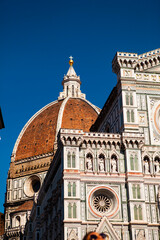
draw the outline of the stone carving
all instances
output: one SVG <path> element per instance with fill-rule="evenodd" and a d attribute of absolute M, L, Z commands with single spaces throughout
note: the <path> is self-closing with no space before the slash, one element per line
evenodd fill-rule
<path fill-rule="evenodd" d="M 99 171 L 102 172 L 105 170 L 104 165 L 104 158 L 101 156 L 100 155 L 99 162 Z"/>
<path fill-rule="evenodd" d="M 114 154 L 111 159 L 111 171 L 114 173 L 118 172 L 117 171 L 117 158 Z"/>
<path fill-rule="evenodd" d="M 138 240 L 145 240 L 146 239 L 145 236 L 145 231 L 144 230 L 140 230 L 136 232 L 139 232 L 135 235 L 137 235 L 136 238 Z"/>
<path fill-rule="evenodd" d="M 154 163 L 155 169 L 155 173 L 159 173 L 160 168 L 158 159 L 156 159 Z"/>
<path fill-rule="evenodd" d="M 150 172 L 149 167 L 149 161 L 146 159 L 144 159 L 144 173 L 147 174 Z"/>
<path fill-rule="evenodd" d="M 127 77 L 131 75 L 131 71 L 127 70 L 125 70 L 124 73 L 126 77 Z"/>
<path fill-rule="evenodd" d="M 86 163 L 86 169 L 90 171 L 94 170 L 93 169 L 93 166 L 92 157 L 89 153 L 87 156 Z"/>

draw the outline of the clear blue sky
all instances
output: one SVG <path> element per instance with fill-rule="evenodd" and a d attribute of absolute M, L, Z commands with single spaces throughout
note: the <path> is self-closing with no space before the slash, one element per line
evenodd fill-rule
<path fill-rule="evenodd" d="M 45 105 L 57 99 L 59 93 L 62 89 L 61 82 L 69 67 L 68 63 L 70 54 L 74 57 L 75 62 L 74 67 L 82 82 L 81 91 L 87 95 L 87 99 L 97 106 L 102 107 L 112 89 L 116 84 L 116 76 L 112 72 L 111 63 L 116 51 L 143 53 L 160 47 L 160 0 L 131 1 L 83 0 L 37 0 L 0 0 L 0 103 L 6 129 L 0 130 L 0 159 L 1 163 L 0 174 L 0 211 L 3 212 L 4 196 L 6 185 L 7 172 L 9 168 L 10 158 L 14 144 L 21 130 L 30 117 L 37 111 Z"/>

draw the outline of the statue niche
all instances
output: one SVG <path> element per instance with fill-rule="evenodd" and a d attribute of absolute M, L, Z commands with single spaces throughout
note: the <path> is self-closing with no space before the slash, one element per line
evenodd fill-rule
<path fill-rule="evenodd" d="M 98 164 L 98 168 L 99 172 L 104 172 L 105 170 L 105 156 L 102 154 L 99 155 Z"/>
<path fill-rule="evenodd" d="M 86 157 L 86 170 L 89 171 L 93 171 L 93 157 L 89 152 Z"/>

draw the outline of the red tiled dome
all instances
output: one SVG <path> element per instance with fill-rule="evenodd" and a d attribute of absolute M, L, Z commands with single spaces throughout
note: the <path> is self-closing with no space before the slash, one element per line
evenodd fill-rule
<path fill-rule="evenodd" d="M 32 117 L 24 127 L 21 132 L 16 142 L 13 152 L 13 156 L 15 157 L 15 161 L 26 158 L 36 156 L 42 154 L 48 153 L 53 151 L 54 143 L 56 139 L 56 136 L 60 128 L 77 129 L 81 129 L 84 131 L 89 131 L 90 127 L 95 121 L 98 115 L 98 108 L 93 105 L 89 102 L 84 99 L 76 98 L 68 98 L 66 99 L 60 100 L 49 104 L 43 108 Z"/>

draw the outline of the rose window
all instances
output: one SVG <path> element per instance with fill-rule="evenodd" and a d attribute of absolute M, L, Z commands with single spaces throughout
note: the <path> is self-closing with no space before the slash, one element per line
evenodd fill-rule
<path fill-rule="evenodd" d="M 93 199 L 93 205 L 96 210 L 102 213 L 103 213 L 109 210 L 111 206 L 111 201 L 108 197 L 103 195 L 98 195 L 100 196 L 95 196 Z"/>
<path fill-rule="evenodd" d="M 112 216 L 116 214 L 119 208 L 119 201 L 118 197 L 116 193 L 113 189 L 108 186 L 98 186 L 91 190 L 89 195 L 88 198 L 89 207 L 92 213 L 99 217 L 106 215 L 108 217 Z"/>

